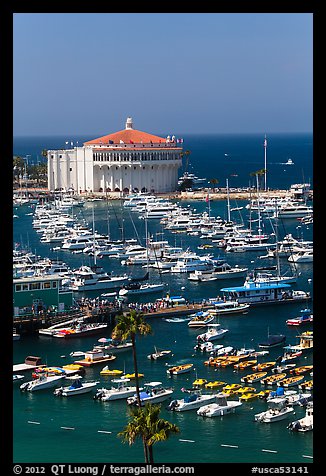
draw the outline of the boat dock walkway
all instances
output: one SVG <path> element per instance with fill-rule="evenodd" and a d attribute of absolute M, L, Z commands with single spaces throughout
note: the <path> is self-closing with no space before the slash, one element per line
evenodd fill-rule
<path fill-rule="evenodd" d="M 167 308 L 158 309 L 152 312 L 143 312 L 144 318 L 157 317 L 177 317 L 183 315 L 187 315 L 195 313 L 201 311 L 205 311 L 214 306 L 211 304 L 207 305 L 199 304 L 191 304 L 187 305 L 176 305 L 172 307 L 171 306 Z"/>

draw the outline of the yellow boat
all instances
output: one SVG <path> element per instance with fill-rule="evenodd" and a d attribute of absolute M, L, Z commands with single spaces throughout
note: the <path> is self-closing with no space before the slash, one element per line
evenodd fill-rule
<path fill-rule="evenodd" d="M 224 386 L 222 390 L 227 392 L 231 390 L 231 391 L 235 391 L 242 387 L 241 384 L 229 384 L 225 386 Z"/>
<path fill-rule="evenodd" d="M 247 375 L 241 378 L 241 382 L 246 383 L 253 383 L 257 381 L 259 381 L 266 376 L 268 372 L 264 371 L 266 372 L 261 372 L 250 374 Z"/>
<path fill-rule="evenodd" d="M 301 384 L 304 379 L 304 375 L 296 375 L 298 376 L 294 376 L 286 378 L 285 379 L 278 382 L 277 383 L 278 386 L 287 387 L 298 385 L 300 382 Z"/>
<path fill-rule="evenodd" d="M 250 401 L 256 398 L 258 398 L 258 394 L 256 393 L 246 393 L 242 395 L 239 398 L 239 399 L 241 402 L 244 401 Z"/>
<path fill-rule="evenodd" d="M 205 388 L 212 389 L 222 387 L 224 385 L 226 385 L 226 382 L 220 381 L 213 381 L 211 382 L 207 382 L 209 383 L 205 384 Z"/>
<path fill-rule="evenodd" d="M 76 370 L 80 371 L 84 369 L 85 371 L 84 367 L 78 364 L 68 364 L 61 367 L 65 370 Z"/>
<path fill-rule="evenodd" d="M 184 364 L 182 365 L 174 366 L 167 369 L 167 373 L 171 375 L 177 375 L 188 372 L 193 368 L 193 364 Z"/>
<path fill-rule="evenodd" d="M 256 392 L 256 389 L 252 387 L 244 386 L 246 387 L 242 387 L 235 391 L 236 394 L 242 394 L 240 395 L 247 393 L 252 393 Z"/>
<path fill-rule="evenodd" d="M 234 368 L 238 370 L 243 370 L 247 368 L 247 367 L 251 367 L 257 364 L 257 359 L 255 360 L 247 360 L 240 362 L 236 364 L 234 364 Z"/>
<path fill-rule="evenodd" d="M 201 386 L 207 383 L 207 380 L 203 378 L 198 378 L 200 379 L 196 379 L 193 383 L 193 386 Z"/>
<path fill-rule="evenodd" d="M 115 369 L 110 369 L 108 368 L 110 367 L 106 366 L 100 371 L 100 375 L 109 376 L 120 376 L 124 373 L 122 372 L 124 371 Z"/>
<path fill-rule="evenodd" d="M 278 374 L 274 374 L 264 378 L 260 380 L 260 383 L 264 385 L 273 385 L 287 377 L 287 374 L 285 373 L 282 373 Z"/>
<path fill-rule="evenodd" d="M 121 377 L 123 378 L 130 379 L 135 379 L 135 373 L 131 373 L 129 374 L 125 374 Z M 144 376 L 144 374 L 140 373 L 138 373 L 138 378 L 143 378 Z"/>
<path fill-rule="evenodd" d="M 277 361 L 270 361 L 272 362 L 267 362 L 261 363 L 251 368 L 256 371 L 260 371 L 267 370 L 275 366 L 276 362 Z"/>
<path fill-rule="evenodd" d="M 268 397 L 272 390 L 270 389 L 266 389 L 264 390 L 263 390 L 257 393 L 257 395 L 259 398 L 264 399 Z"/>
<path fill-rule="evenodd" d="M 304 382 L 300 384 L 299 385 L 298 387 L 302 390 L 304 391 L 309 390 L 307 391 L 313 390 L 313 380 L 309 380 L 309 381 Z"/>
<path fill-rule="evenodd" d="M 313 370 L 313 365 L 306 365 L 304 366 L 297 367 L 295 368 L 290 370 L 290 374 L 299 375 L 301 375 L 305 373 L 309 372 Z"/>
<path fill-rule="evenodd" d="M 233 365 L 241 360 L 241 357 L 237 356 L 229 356 L 228 358 L 223 361 L 220 362 L 215 366 L 220 367 L 227 367 Z"/>

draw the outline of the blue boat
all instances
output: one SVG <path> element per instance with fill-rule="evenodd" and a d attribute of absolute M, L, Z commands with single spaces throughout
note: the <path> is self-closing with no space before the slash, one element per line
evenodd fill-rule
<path fill-rule="evenodd" d="M 238 301 L 240 303 L 248 303 L 252 305 L 283 303 L 291 302 L 306 301 L 311 299 L 310 293 L 303 291 L 293 290 L 289 284 L 283 283 L 259 283 L 248 277 L 242 286 L 230 287 L 222 288 L 220 291 L 226 295 L 227 299 Z"/>

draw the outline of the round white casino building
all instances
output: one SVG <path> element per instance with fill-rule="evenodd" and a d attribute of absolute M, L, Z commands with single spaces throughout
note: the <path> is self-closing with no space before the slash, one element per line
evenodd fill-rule
<path fill-rule="evenodd" d="M 69 149 L 55 150 L 48 150 L 47 156 L 48 160 L 48 186 L 49 190 L 61 189 L 65 190 L 72 189 L 77 193 L 88 192 L 155 192 L 169 192 L 177 190 L 178 170 L 182 164 L 182 145 L 183 139 L 177 139 L 173 136 L 165 138 L 137 130 L 133 128 L 132 118 L 128 117 L 123 130 L 85 142 L 82 147 L 74 147 Z"/>

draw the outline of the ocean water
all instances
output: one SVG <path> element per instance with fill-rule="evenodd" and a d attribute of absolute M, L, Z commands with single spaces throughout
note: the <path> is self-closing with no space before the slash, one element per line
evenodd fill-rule
<path fill-rule="evenodd" d="M 122 443 L 117 434 L 128 423 L 128 409 L 125 401 L 101 402 L 93 400 L 94 393 L 68 398 L 55 398 L 51 389 L 35 393 L 20 393 L 19 384 L 13 384 L 13 462 L 88 463 L 143 463 L 143 450 L 140 441 L 131 446 Z M 163 402 L 161 416 L 179 427 L 180 433 L 154 446 L 154 458 L 157 463 L 309 463 L 313 461 L 313 434 L 292 433 L 286 427 L 288 422 L 304 416 L 305 408 L 295 407 L 295 415 L 286 420 L 271 424 L 254 423 L 254 414 L 266 409 L 266 403 L 258 399 L 242 405 L 234 414 L 208 419 L 198 416 L 195 411 L 171 412 L 166 409 L 168 402 Z M 173 398 L 183 398 L 182 387 L 190 388 L 197 377 L 239 384 L 242 375 L 252 371 L 237 372 L 232 368 L 215 370 L 204 365 L 207 355 L 194 350 L 196 337 L 202 330 L 189 329 L 186 322 L 172 323 L 154 316 L 148 319 L 154 332 L 149 336 L 137 338 L 138 369 L 145 375 L 143 382 L 156 380 L 174 388 Z M 297 316 L 305 304 L 297 303 L 253 308 L 245 315 L 236 315 L 220 318 L 220 325 L 230 330 L 220 343 L 237 347 L 254 347 L 270 333 L 284 333 L 288 344 L 298 343 L 297 330 L 286 326 L 286 319 Z M 263 167 L 263 140 L 257 136 L 259 146 L 244 146 L 246 139 L 240 142 L 230 136 L 223 138 L 226 142 L 201 150 L 202 138 L 184 143 L 185 149 L 191 149 L 191 159 L 196 175 L 205 176 L 215 162 L 214 176 L 222 182 L 226 176 L 223 166 L 224 153 L 235 154 L 237 150 L 242 156 L 251 157 L 255 148 L 257 153 L 252 164 L 241 163 L 236 170 L 247 179 L 251 169 L 256 170 Z M 73 361 L 69 353 L 78 350 L 90 350 L 99 337 L 110 337 L 112 326 L 102 335 L 68 341 L 37 335 L 22 335 L 21 340 L 13 343 L 13 363 L 22 363 L 28 355 L 39 355 L 47 365 L 63 365 Z M 94 206 L 95 230 L 106 234 L 109 229 L 112 239 L 121 238 L 122 228 L 125 238 L 138 238 L 144 243 L 145 221 L 123 209 L 119 201 L 108 202 L 90 202 L 76 212 L 78 220 L 86 220 L 91 226 Z M 39 236 L 32 227 L 31 205 L 14 208 L 13 241 L 41 255 L 62 259 L 74 268 L 82 264 L 92 264 L 92 257 L 60 251 L 53 252 L 50 245 L 39 243 Z M 217 296 L 223 287 L 242 284 L 242 279 L 198 283 L 190 282 L 185 275 L 162 274 L 167 290 L 174 294 L 182 294 L 191 301 Z M 279 144 L 279 153 L 274 162 L 285 162 L 289 156 L 298 164 L 298 168 L 304 169 L 305 181 L 312 176 L 311 137 L 306 136 L 297 150 L 289 138 L 282 144 L 292 144 L 289 150 Z M 167 239 L 171 245 L 189 247 L 202 255 L 206 252 L 196 249 L 203 241 L 197 237 L 171 233 L 163 229 L 158 220 L 149 220 L 148 227 L 150 234 L 158 239 Z M 264 253 L 226 253 L 217 248 L 208 250 L 216 257 L 226 258 L 231 265 L 246 266 L 250 269 L 276 263 L 258 257 Z M 173 354 L 167 362 L 171 364 L 194 363 L 194 370 L 190 373 L 171 378 L 166 374 L 166 361 L 151 362 L 146 356 L 154 350 L 154 346 L 160 349 L 171 349 Z M 288 233 L 308 240 L 313 238 L 313 225 L 303 226 L 297 220 L 287 219 L 278 228 L 279 238 Z M 106 270 L 118 274 L 127 273 L 133 276 L 142 276 L 146 270 L 140 267 L 124 267 L 119 260 L 104 258 L 98 261 Z M 300 276 L 294 288 L 313 292 L 313 264 L 299 265 Z M 133 372 L 131 352 L 119 355 L 110 367 Z M 293 178 L 277 173 L 274 188 L 287 188 L 293 183 L 302 182 L 301 170 Z M 110 379 L 99 375 L 102 365 L 86 370 L 85 380 L 99 380 L 99 387 L 110 386 Z M 210 202 L 210 214 L 227 217 L 227 203 L 223 200 Z M 34 141 L 25 144 L 15 142 L 15 154 L 37 154 Z M 208 210 L 206 201 L 184 202 L 180 205 L 201 211 Z M 231 218 L 239 222 L 248 223 L 244 207 L 240 212 L 232 212 Z M 275 360 L 282 352 L 282 348 L 273 348 L 264 360 Z M 146 302 L 153 301 L 163 294 L 141 296 L 139 301 Z M 312 363 L 312 354 L 301 357 L 299 365 Z M 231 207 L 246 206 L 246 201 L 231 201 Z M 55 142 L 42 144 L 39 148 L 59 147 Z M 207 159 L 206 167 L 200 165 L 199 154 Z M 267 220 L 265 224 L 266 233 L 272 231 L 272 224 Z M 154 270 L 150 276 L 154 282 L 161 278 Z M 282 271 L 287 271 L 287 262 L 281 258 Z M 246 186 L 245 179 L 236 185 L 232 179 L 231 186 Z M 216 150 L 223 154 L 218 166 Z M 253 384 L 257 389 L 261 390 L 261 384 Z M 308 305 L 313 310 L 313 301 Z M 272 136 L 270 144 L 272 156 Z"/>
<path fill-rule="evenodd" d="M 264 148 L 264 136 L 257 134 L 249 134 L 243 135 L 235 134 L 211 135 L 184 135 L 183 149 L 190 151 L 187 166 L 185 157 L 183 161 L 183 167 L 180 171 L 180 175 L 186 170 L 208 180 L 215 178 L 219 181 L 218 186 L 224 188 L 228 178 L 230 187 L 246 187 L 254 182 L 251 174 L 265 167 Z M 291 184 L 307 182 L 312 184 L 313 178 L 313 134 L 273 134 L 267 135 L 267 187 L 274 189 L 288 189 Z M 43 149 L 51 149 L 66 148 L 65 141 L 81 146 L 83 142 L 92 139 L 93 135 L 68 137 L 59 136 L 47 137 L 14 137 L 13 146 L 13 154 L 28 158 L 29 163 L 37 163 L 43 160 L 41 153 Z M 284 165 L 290 157 L 295 165 Z M 167 134 L 160 134 L 164 137 Z"/>

